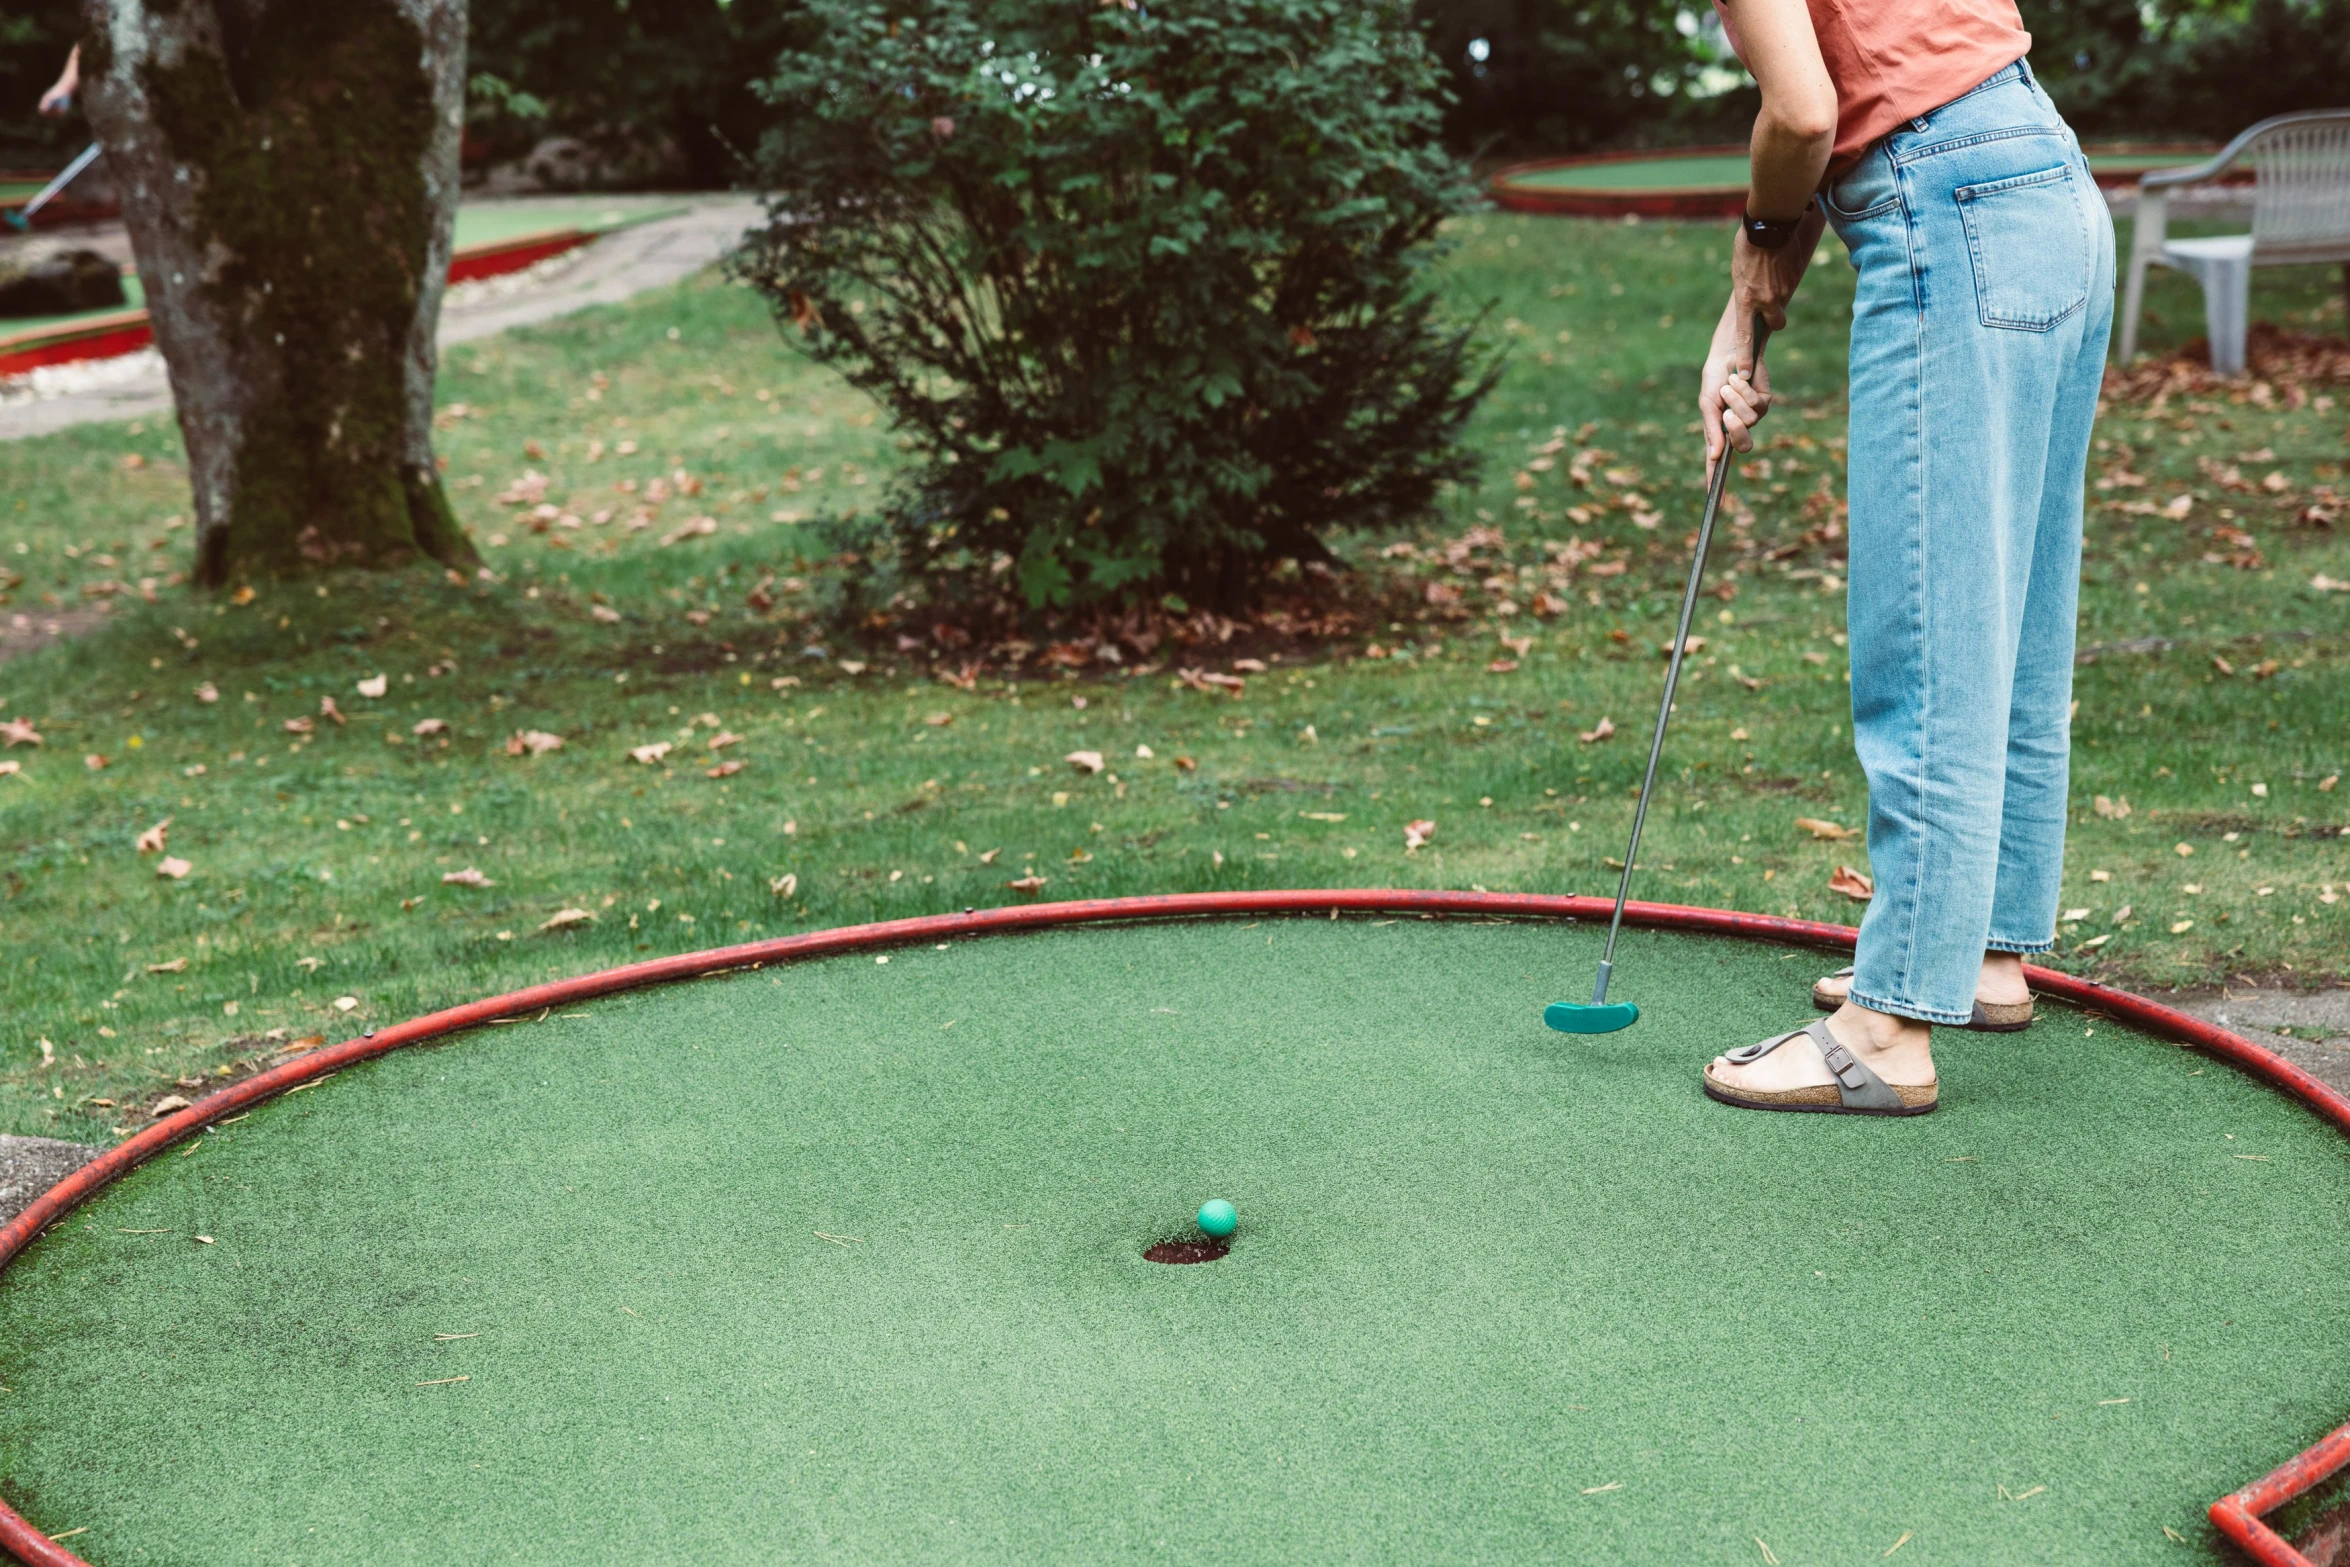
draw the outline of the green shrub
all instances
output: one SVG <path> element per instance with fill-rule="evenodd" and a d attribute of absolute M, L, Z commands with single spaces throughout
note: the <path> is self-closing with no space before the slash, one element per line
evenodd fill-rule
<path fill-rule="evenodd" d="M 1018 593 L 1031 608 L 1106 603 L 1169 590 L 1214 604 L 1239 602 L 1271 561 L 1324 558 L 1330 530 L 1412 514 L 1472 467 L 1460 427 L 1497 372 L 1466 324 L 1447 318 L 1429 276 L 1440 224 L 1473 199 L 1462 170 L 1440 147 L 1441 77 L 1402 7 L 1387 0 L 1193 0 L 1147 11 L 1089 1 L 919 0 L 892 6 L 816 0 L 818 45 L 784 56 L 768 89 L 782 124 L 761 147 L 772 218 L 742 266 L 809 350 L 884 403 L 916 459 L 881 526 L 906 572 L 946 599 Z"/>

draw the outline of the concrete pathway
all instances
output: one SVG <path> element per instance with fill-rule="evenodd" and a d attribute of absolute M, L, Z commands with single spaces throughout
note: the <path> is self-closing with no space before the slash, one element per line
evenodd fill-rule
<path fill-rule="evenodd" d="M 584 246 L 519 273 L 453 286 L 443 310 L 439 339 L 443 348 L 675 283 L 721 258 L 760 216 L 759 204 L 749 197 L 721 194 L 678 198 L 688 210 L 676 216 L 609 233 Z M 0 440 L 21 439 L 88 422 L 129 419 L 168 412 L 171 400 L 160 356 L 151 351 L 45 373 L 61 387 L 53 393 L 0 401 Z"/>
<path fill-rule="evenodd" d="M 100 1148 L 46 1138 L 0 1135 L 0 1223 L 13 1218 L 48 1188 L 104 1151 Z"/>
<path fill-rule="evenodd" d="M 2213 993 L 2187 993 L 2161 1000 L 2244 1036 L 2278 1054 L 2339 1091 L 2350 1095 L 2350 988 L 2310 992 L 2239 988 Z"/>

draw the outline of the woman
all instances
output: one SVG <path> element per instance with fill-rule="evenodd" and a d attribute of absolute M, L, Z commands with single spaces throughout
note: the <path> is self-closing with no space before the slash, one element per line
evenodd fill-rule
<path fill-rule="evenodd" d="M 1848 619 L 1855 745 L 1870 786 L 1869 850 L 1875 885 L 1852 968 L 1814 988 L 1832 1016 L 1715 1059 L 1703 1076 L 1709 1095 L 1742 1107 L 1916 1115 L 1937 1104 L 1931 1024 L 2006 1030 L 2031 1022 L 2021 956 L 2052 948 L 2066 823 L 2069 708 L 2086 462 L 2112 313 L 2112 224 L 2076 142 L 2024 60 L 2031 40 L 2009 0 L 1717 0 L 1734 46 L 1761 86 L 1746 218 L 1733 244 L 1732 287 L 1700 384 L 1709 459 L 1748 449 L 1769 402 L 1767 372 L 1747 380 L 1752 313 L 1779 327 L 1824 225 L 1833 224 L 1859 272 L 1850 350 Z"/>

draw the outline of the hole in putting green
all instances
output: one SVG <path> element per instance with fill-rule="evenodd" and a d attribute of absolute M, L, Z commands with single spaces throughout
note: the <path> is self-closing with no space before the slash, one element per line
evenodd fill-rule
<path fill-rule="evenodd" d="M 1197 1240 L 1163 1240 L 1147 1248 L 1143 1254 L 1145 1260 L 1162 1264 L 1179 1265 L 1209 1262 L 1223 1258 L 1230 1250 L 1229 1242 L 1218 1239 Z"/>

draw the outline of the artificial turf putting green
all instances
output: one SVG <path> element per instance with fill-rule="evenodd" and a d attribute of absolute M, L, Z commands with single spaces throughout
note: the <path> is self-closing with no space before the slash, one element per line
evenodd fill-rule
<path fill-rule="evenodd" d="M 1906 1535 L 1905 1562 L 2181 1561 L 2165 1525 L 2213 1552 L 2203 1506 L 2316 1438 L 2350 1406 L 2350 1236 L 2329 1219 L 2350 1203 L 2350 1147 L 2299 1106 L 2214 1061 L 2054 1006 L 2027 1035 L 1943 1035 L 1944 1109 L 1914 1121 L 1739 1113 L 1702 1098 L 1696 1072 L 1710 1052 L 1802 1020 L 1821 953 L 1628 931 L 1616 987 L 1644 1008 L 1633 1031 L 1585 1040 L 1544 1031 L 1539 1004 L 1588 982 L 1596 929 L 1543 924 L 1283 919 L 1078 929 L 849 956 L 625 995 L 356 1066 L 147 1164 L 34 1245 L 0 1283 L 0 1494 L 96 1562 L 1098 1561 L 1102 1559 L 1744 1561 L 1872 1561 Z M 1239 1204 L 1241 1231 L 1224 1261 L 1166 1268 L 1140 1258 L 1212 1194 Z"/>

